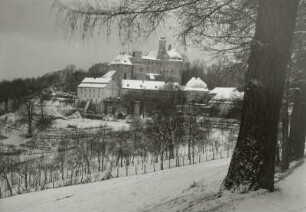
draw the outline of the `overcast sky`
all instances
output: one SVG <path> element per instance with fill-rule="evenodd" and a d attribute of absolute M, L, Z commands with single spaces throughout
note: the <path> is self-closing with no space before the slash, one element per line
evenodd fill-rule
<path fill-rule="evenodd" d="M 63 25 L 55 22 L 54 14 L 50 13 L 50 6 L 54 0 L 0 0 L 0 80 L 21 77 L 33 77 L 41 75 L 45 73 L 61 69 L 68 64 L 74 64 L 78 67 L 86 70 L 95 63 L 102 62 L 109 62 L 120 52 L 127 48 L 126 46 L 120 45 L 120 41 L 114 35 L 109 41 L 104 37 L 91 39 L 84 41 L 77 35 L 69 37 Z M 139 45 L 140 50 L 146 52 L 151 49 L 158 49 L 158 37 L 166 34 L 161 32 L 152 36 L 152 38 Z M 188 49 L 188 56 L 191 61 L 202 57 L 197 50 Z M 181 48 L 180 47 L 173 45 L 177 48 Z M 168 39 L 170 35 L 166 35 Z"/>

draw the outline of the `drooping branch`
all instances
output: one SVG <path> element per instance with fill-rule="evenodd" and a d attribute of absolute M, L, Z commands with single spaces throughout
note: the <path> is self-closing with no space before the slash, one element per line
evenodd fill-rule
<path fill-rule="evenodd" d="M 80 32 L 83 38 L 104 32 L 109 36 L 114 28 L 118 30 L 119 37 L 124 40 L 132 40 L 141 37 L 147 37 L 153 32 L 167 24 L 171 26 L 171 30 L 176 29 L 174 33 L 179 41 L 184 44 L 195 46 L 208 50 L 214 50 L 246 48 L 253 36 L 254 32 L 255 9 L 257 6 L 257 1 L 242 0 L 135 0 L 104 1 L 100 0 L 96 1 L 66 0 L 55 0 L 53 9 L 56 13 L 58 18 L 62 18 L 70 28 L 71 32 Z"/>

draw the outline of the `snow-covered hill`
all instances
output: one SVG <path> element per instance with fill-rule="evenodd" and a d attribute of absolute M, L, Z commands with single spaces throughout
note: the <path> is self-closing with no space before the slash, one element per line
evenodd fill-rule
<path fill-rule="evenodd" d="M 114 179 L 96 183 L 73 186 L 14 196 L 0 200 L 0 211 L 106 211 L 218 211 L 237 211 L 242 212 L 246 211 L 250 212 L 257 211 L 295 211 L 299 212 L 306 211 L 306 164 L 301 161 L 298 168 L 289 170 L 288 176 L 276 184 L 277 190 L 272 193 L 264 191 L 259 191 L 246 194 L 240 194 L 224 193 L 220 198 L 216 195 L 219 189 L 220 184 L 227 171 L 229 159 L 221 159 L 213 161 L 148 174 Z"/>

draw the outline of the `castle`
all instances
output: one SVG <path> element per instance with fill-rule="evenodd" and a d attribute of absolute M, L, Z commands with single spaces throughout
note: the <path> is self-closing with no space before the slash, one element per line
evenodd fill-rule
<path fill-rule="evenodd" d="M 119 54 L 110 64 L 110 71 L 103 76 L 98 78 L 85 78 L 79 86 L 78 85 L 78 100 L 87 102 L 88 106 L 90 102 L 95 104 L 101 113 L 108 113 L 109 110 L 115 111 L 115 109 L 107 109 L 110 107 L 116 107 L 119 98 L 128 95 L 137 96 L 141 96 L 142 101 L 152 101 L 157 98 L 166 98 L 170 97 L 172 93 L 180 90 L 182 90 L 187 102 L 193 101 L 196 99 L 202 99 L 208 92 L 207 85 L 199 78 L 193 78 L 184 86 L 181 85 L 185 59 L 184 59 L 183 55 L 176 50 L 171 48 L 170 44 L 167 48 L 166 39 L 162 37 L 159 41 L 159 46 L 158 51 L 150 51 L 145 55 L 143 56 L 141 51 L 135 51 L 131 54 Z"/>
<path fill-rule="evenodd" d="M 79 100 L 84 101 L 90 101 L 96 104 L 100 103 L 104 100 L 118 97 L 121 93 L 125 93 L 130 89 L 135 89 L 138 85 L 142 86 L 137 89 L 150 88 L 146 85 L 158 84 L 175 83 L 180 85 L 182 78 L 182 74 L 184 67 L 184 60 L 182 55 L 176 50 L 171 48 L 171 44 L 166 49 L 166 40 L 163 36 L 159 41 L 159 46 L 158 51 L 150 51 L 144 57 L 141 51 L 135 51 L 131 54 L 122 53 L 115 57 L 115 58 L 110 64 L 110 71 L 103 76 L 98 78 L 85 78 L 79 86 L 77 91 Z M 159 90 L 163 88 L 158 87 Z M 131 85 L 130 88 L 127 86 Z"/>
<path fill-rule="evenodd" d="M 184 66 L 184 59 L 181 53 L 174 49 L 170 45 L 166 48 L 166 40 L 163 36 L 159 41 L 159 46 L 158 51 L 150 51 L 144 56 L 141 51 L 134 51 L 132 55 L 124 53 L 118 55 L 110 64 L 110 70 L 116 70 L 116 78 L 119 85 L 121 80 L 149 80 L 168 81 L 181 83 Z"/>

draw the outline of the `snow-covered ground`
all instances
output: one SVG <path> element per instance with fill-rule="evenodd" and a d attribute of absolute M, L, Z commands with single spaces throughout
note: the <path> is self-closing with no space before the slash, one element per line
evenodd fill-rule
<path fill-rule="evenodd" d="M 176 198 L 162 203 L 155 207 L 151 207 L 148 211 L 207 211 L 230 212 L 306 212 L 306 165 L 303 160 L 293 165 L 289 171 L 282 176 L 283 179 L 277 182 L 275 192 L 269 192 L 265 190 L 261 190 L 244 194 L 237 194 L 228 192 L 224 192 L 222 196 L 218 196 L 216 184 L 212 185 L 205 179 L 187 192 Z M 215 179 L 215 182 L 221 182 L 218 174 Z M 215 189 L 210 189 L 211 186 L 215 186 Z M 207 190 L 214 191 L 213 193 L 207 192 Z"/>
<path fill-rule="evenodd" d="M 77 127 L 78 128 L 89 128 L 102 126 L 106 125 L 114 130 L 128 130 L 129 128 L 129 124 L 125 122 L 125 120 L 116 121 L 112 121 L 96 120 L 84 118 L 79 118 L 75 119 L 70 119 L 66 120 L 58 119 L 54 121 L 53 126 L 53 127 L 58 128 L 65 128 L 70 125 L 73 125 Z"/>
<path fill-rule="evenodd" d="M 228 207 L 226 211 L 245 212 L 245 211 L 252 212 L 258 211 L 263 212 L 306 212 L 306 165 L 304 160 L 298 163 L 296 168 L 293 169 L 289 172 L 287 177 L 276 184 L 276 188 L 277 188 L 275 192 L 268 192 L 263 195 L 255 195 L 249 198 L 245 198 L 244 200 L 239 202 L 235 201 L 231 207 Z"/>
<path fill-rule="evenodd" d="M 275 192 L 258 191 L 247 194 L 240 194 L 224 193 L 219 199 L 216 194 L 228 168 L 229 159 L 221 159 L 214 161 L 157 172 L 144 175 L 140 175 L 129 177 L 118 178 L 106 181 L 96 183 L 73 186 L 20 195 L 0 200 L 0 211 L 107 211 L 220 211 L 252 212 L 259 211 L 290 211 L 301 212 L 306 211 L 306 164 L 302 161 L 298 163 L 296 168 L 290 170 L 285 178 L 277 183 Z"/>
<path fill-rule="evenodd" d="M 157 172 L 144 175 L 140 175 L 129 177 L 118 178 L 106 181 L 96 183 L 65 187 L 57 189 L 53 189 L 5 198 L 0 200 L 0 211 L 56 211 L 141 211 L 145 208 L 150 208 L 163 202 L 177 197 L 194 185 L 204 179 L 206 184 L 210 186 L 206 192 L 213 192 L 218 186 L 220 181 L 224 176 L 230 159 L 221 159 L 214 161 Z"/>

